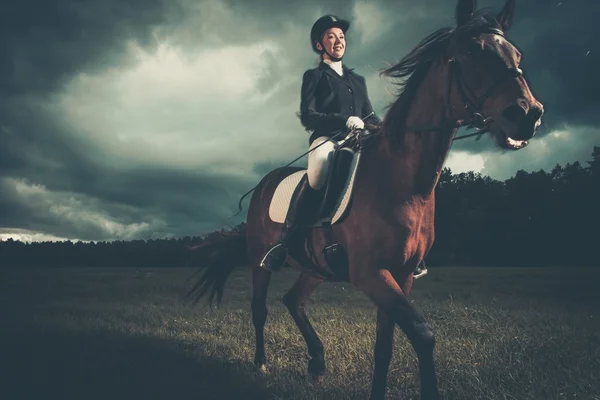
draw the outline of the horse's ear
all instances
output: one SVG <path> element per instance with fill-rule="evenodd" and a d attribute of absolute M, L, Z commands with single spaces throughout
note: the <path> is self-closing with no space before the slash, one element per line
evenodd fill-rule
<path fill-rule="evenodd" d="M 503 32 L 508 32 L 512 24 L 512 21 L 515 11 L 516 0 L 508 0 L 505 5 L 496 18 L 502 28 Z"/>
<path fill-rule="evenodd" d="M 476 0 L 459 0 L 456 9 L 456 18 L 457 26 L 461 26 L 468 22 L 471 18 L 477 7 L 477 3 Z"/>

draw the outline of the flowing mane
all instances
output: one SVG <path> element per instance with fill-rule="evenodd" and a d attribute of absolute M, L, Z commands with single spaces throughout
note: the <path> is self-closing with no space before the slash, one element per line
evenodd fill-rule
<path fill-rule="evenodd" d="M 419 87 L 426 75 L 433 61 L 440 57 L 445 56 L 452 40 L 457 37 L 464 37 L 475 36 L 490 28 L 501 29 L 494 13 L 489 9 L 483 9 L 474 13 L 472 18 L 466 23 L 458 27 L 443 27 L 431 33 L 425 38 L 397 63 L 379 73 L 380 76 L 384 75 L 396 79 L 404 79 L 393 83 L 398 86 L 397 98 L 391 104 L 386 107 L 388 110 L 383 121 L 383 130 L 392 130 L 398 137 L 404 130 L 404 126 L 410 106 Z"/>

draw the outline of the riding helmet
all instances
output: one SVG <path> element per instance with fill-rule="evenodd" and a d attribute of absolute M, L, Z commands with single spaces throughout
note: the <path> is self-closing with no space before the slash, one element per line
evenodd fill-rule
<path fill-rule="evenodd" d="M 328 29 L 335 27 L 340 28 L 345 34 L 348 29 L 350 25 L 349 21 L 339 18 L 333 15 L 325 15 L 317 20 L 313 25 L 310 34 L 311 45 L 314 51 L 320 54 L 321 53 L 316 46 L 316 42 L 320 42 L 322 38 L 323 33 Z"/>

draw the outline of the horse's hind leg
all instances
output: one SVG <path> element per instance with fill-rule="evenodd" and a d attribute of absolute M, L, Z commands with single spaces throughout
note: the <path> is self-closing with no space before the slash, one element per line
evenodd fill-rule
<path fill-rule="evenodd" d="M 421 386 L 421 399 L 438 400 L 439 395 L 433 355 L 435 340 L 433 331 L 423 316 L 410 302 L 388 270 L 381 270 L 369 277 L 363 277 L 357 286 L 369 296 L 373 302 L 387 314 L 406 334 L 418 357 Z"/>
<path fill-rule="evenodd" d="M 377 319 L 376 338 L 374 356 L 374 371 L 372 383 L 371 396 L 371 400 L 380 399 L 384 399 L 385 395 L 387 378 L 390 362 L 392 357 L 393 345 L 393 340 L 395 324 L 394 320 L 387 315 L 381 308 L 378 308 L 377 315 Z"/>
<path fill-rule="evenodd" d="M 267 293 L 271 276 L 271 272 L 263 268 L 256 267 L 253 268 L 253 295 L 251 307 L 252 311 L 252 320 L 255 328 L 256 342 L 256 349 L 254 363 L 262 372 L 266 372 L 266 359 L 264 341 L 264 328 L 268 313 L 266 303 Z"/>
<path fill-rule="evenodd" d="M 316 378 L 321 378 L 325 372 L 324 350 L 321 340 L 309 321 L 304 308 L 306 301 L 313 292 L 324 280 L 313 276 L 306 273 L 302 273 L 292 288 L 283 297 L 283 302 L 295 322 L 306 342 L 310 358 L 308 366 L 308 371 L 310 375 Z"/>

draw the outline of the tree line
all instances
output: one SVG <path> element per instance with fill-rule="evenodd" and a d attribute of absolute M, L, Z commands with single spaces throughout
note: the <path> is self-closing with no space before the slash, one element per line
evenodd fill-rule
<path fill-rule="evenodd" d="M 557 165 L 550 171 L 541 170 L 530 172 L 520 170 L 511 178 L 501 181 L 473 172 L 454 174 L 449 168 L 444 168 L 436 188 L 436 240 L 426 260 L 428 266 L 459 265 L 498 266 L 550 266 L 597 265 L 597 229 L 600 225 L 600 147 L 594 146 L 591 159 L 583 165 L 578 162 Z M 202 236 L 145 240 L 86 242 L 76 241 L 22 243 L 11 239 L 0 241 L 0 266 L 45 267 L 176 267 L 198 265 L 186 246 L 211 240 L 220 234 L 222 230 Z M 232 229 L 243 229 L 243 223 Z"/>

